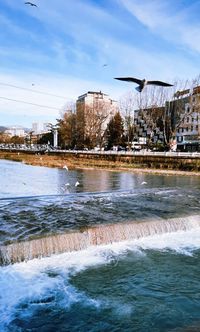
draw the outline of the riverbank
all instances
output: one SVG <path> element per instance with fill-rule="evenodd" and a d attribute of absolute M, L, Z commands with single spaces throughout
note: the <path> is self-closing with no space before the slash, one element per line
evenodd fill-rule
<path fill-rule="evenodd" d="M 20 162 L 30 165 L 36 166 L 51 167 L 62 168 L 67 165 L 68 169 L 92 168 L 92 169 L 96 168 L 119 171 L 122 170 L 130 171 L 134 172 L 173 175 L 175 174 L 180 175 L 185 175 L 189 176 L 191 175 L 200 176 L 200 172 L 194 171 L 188 171 L 168 169 L 138 167 L 134 164 L 126 163 L 119 161 L 112 161 L 96 159 L 80 158 L 70 155 L 55 155 L 41 154 L 37 153 L 35 154 L 31 154 L 19 152 L 0 151 L 0 159 L 3 159 Z"/>

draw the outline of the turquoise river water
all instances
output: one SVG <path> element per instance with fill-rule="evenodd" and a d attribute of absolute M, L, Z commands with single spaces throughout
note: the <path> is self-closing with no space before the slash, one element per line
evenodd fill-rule
<path fill-rule="evenodd" d="M 167 232 L 156 232 L 152 235 L 139 237 L 135 239 L 92 246 L 82 250 L 63 253 L 0 266 L 0 332 L 37 331 L 46 332 L 105 331 L 109 332 L 128 331 L 156 332 L 161 331 L 200 331 L 200 227 L 198 223 L 200 211 L 200 176 L 157 175 L 127 172 L 116 172 L 101 170 L 79 170 L 53 169 L 44 167 L 28 166 L 22 163 L 0 160 L 0 245 L 3 246 L 64 233 L 78 231 L 99 225 L 105 225 L 144 222 L 145 227 L 150 229 L 151 221 L 156 221 L 158 225 L 172 219 L 178 220 L 177 227 Z M 192 219 L 192 225 L 183 230 L 178 228 L 182 222 L 190 224 Z"/>

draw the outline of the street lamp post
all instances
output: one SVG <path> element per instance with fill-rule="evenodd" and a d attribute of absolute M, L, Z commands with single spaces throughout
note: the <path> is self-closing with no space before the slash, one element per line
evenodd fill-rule
<path fill-rule="evenodd" d="M 52 125 L 54 124 L 49 123 L 49 125 L 48 125 L 53 135 L 53 147 L 57 147 L 58 145 L 58 126 L 56 125 Z"/>
<path fill-rule="evenodd" d="M 57 147 L 58 145 L 58 130 L 56 129 L 54 129 L 53 134 L 53 147 Z"/>

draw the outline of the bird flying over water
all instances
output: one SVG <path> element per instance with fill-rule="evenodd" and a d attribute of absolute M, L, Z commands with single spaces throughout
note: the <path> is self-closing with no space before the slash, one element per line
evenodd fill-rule
<path fill-rule="evenodd" d="M 37 7 L 37 5 L 31 2 L 25 2 L 26 5 L 34 6 Z"/>
<path fill-rule="evenodd" d="M 153 85 L 169 87 L 169 86 L 173 86 L 174 85 L 165 82 L 159 81 L 149 81 L 145 79 L 141 80 L 133 77 L 118 77 L 120 78 L 115 78 L 115 79 L 124 81 L 131 82 L 138 84 L 138 87 L 136 87 L 136 90 L 140 92 L 142 92 L 142 91 L 146 85 Z"/>

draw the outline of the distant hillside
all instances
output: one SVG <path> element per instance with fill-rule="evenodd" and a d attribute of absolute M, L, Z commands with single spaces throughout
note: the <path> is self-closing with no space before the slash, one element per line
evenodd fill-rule
<path fill-rule="evenodd" d="M 0 132 L 5 132 L 3 131 L 7 130 L 7 127 L 1 126 L 0 127 Z"/>

